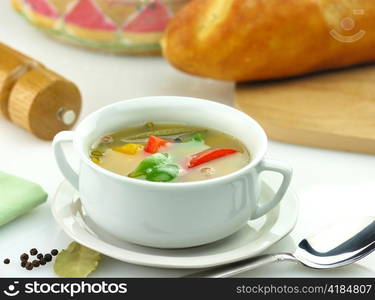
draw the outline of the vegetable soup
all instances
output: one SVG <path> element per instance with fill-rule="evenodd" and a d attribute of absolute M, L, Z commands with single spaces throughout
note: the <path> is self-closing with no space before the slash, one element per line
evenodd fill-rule
<path fill-rule="evenodd" d="M 204 180 L 226 175 L 240 169 L 250 162 L 250 154 L 244 145 L 237 139 L 221 132 L 215 130 L 182 125 L 168 124 L 156 124 L 149 122 L 144 125 L 123 130 L 100 137 L 93 145 L 89 154 L 93 162 L 106 169 L 118 174 L 142 180 L 161 182 L 184 182 Z"/>

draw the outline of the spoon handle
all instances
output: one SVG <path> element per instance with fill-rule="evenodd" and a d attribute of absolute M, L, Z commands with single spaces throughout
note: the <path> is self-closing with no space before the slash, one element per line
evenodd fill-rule
<path fill-rule="evenodd" d="M 217 267 L 206 269 L 202 271 L 190 274 L 184 277 L 213 278 L 224 278 L 231 277 L 238 274 L 242 273 L 246 271 L 252 270 L 271 263 L 289 260 L 290 261 L 298 261 L 292 254 L 286 253 L 281 253 L 279 254 L 273 254 L 263 255 L 255 257 L 234 263 Z"/>

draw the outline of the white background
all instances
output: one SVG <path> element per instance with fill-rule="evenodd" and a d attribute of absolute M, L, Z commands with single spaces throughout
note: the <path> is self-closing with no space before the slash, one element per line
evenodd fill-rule
<path fill-rule="evenodd" d="M 102 106 L 119 100 L 148 95 L 184 95 L 212 99 L 228 104 L 232 102 L 234 88 L 233 84 L 192 77 L 181 73 L 175 70 L 159 57 L 136 57 L 114 56 L 91 52 L 58 43 L 48 38 L 32 27 L 11 9 L 9 1 L 1 0 L 0 5 L 0 41 L 5 43 L 39 60 L 52 69 L 76 83 L 82 92 L 84 102 L 82 117 Z M 294 169 L 294 178 L 291 186 L 298 193 L 300 205 L 300 214 L 298 222 L 292 234 L 267 251 L 270 252 L 292 250 L 301 238 L 318 230 L 322 227 L 339 219 L 349 222 L 349 217 L 375 215 L 375 156 L 323 150 L 270 141 L 268 157 L 288 162 Z M 0 277 L 21 276 L 54 276 L 51 265 L 30 272 L 17 266 L 19 254 L 33 247 L 45 252 L 53 248 L 62 249 L 71 241 L 54 222 L 48 202 L 19 219 L 0 228 L 0 261 L 9 256 L 14 263 L 7 265 L 0 264 Z M 7 121 L 0 119 L 0 170 L 8 172 L 41 184 L 51 198 L 62 179 L 53 158 L 50 142 L 42 141 Z M 252 277 L 352 276 L 375 276 L 375 254 L 355 265 L 337 270 L 323 271 L 312 270 L 290 263 L 269 266 L 242 275 Z M 188 272 L 180 270 L 166 270 L 132 265 L 104 257 L 94 276 L 115 277 L 179 276 Z"/>

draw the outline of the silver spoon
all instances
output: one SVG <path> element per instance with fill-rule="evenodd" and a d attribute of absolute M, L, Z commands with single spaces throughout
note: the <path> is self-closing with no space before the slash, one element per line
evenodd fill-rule
<path fill-rule="evenodd" d="M 255 257 L 230 264 L 212 268 L 188 275 L 187 277 L 200 277 L 221 278 L 230 277 L 274 262 L 291 261 L 298 262 L 308 267 L 318 269 L 328 269 L 345 266 L 353 263 L 363 258 L 375 250 L 375 219 L 370 217 L 354 221 L 348 220 L 346 222 L 330 227 L 311 237 L 302 240 L 294 253 L 287 253 L 271 254 Z"/>

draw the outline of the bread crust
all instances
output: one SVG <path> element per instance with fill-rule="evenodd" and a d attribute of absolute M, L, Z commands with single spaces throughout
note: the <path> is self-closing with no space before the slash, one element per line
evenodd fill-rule
<path fill-rule="evenodd" d="M 172 65 L 181 70 L 192 74 L 224 80 L 247 81 L 286 77 L 375 61 L 375 0 L 193 0 L 178 13 L 168 25 L 162 43 L 164 56 Z"/>

